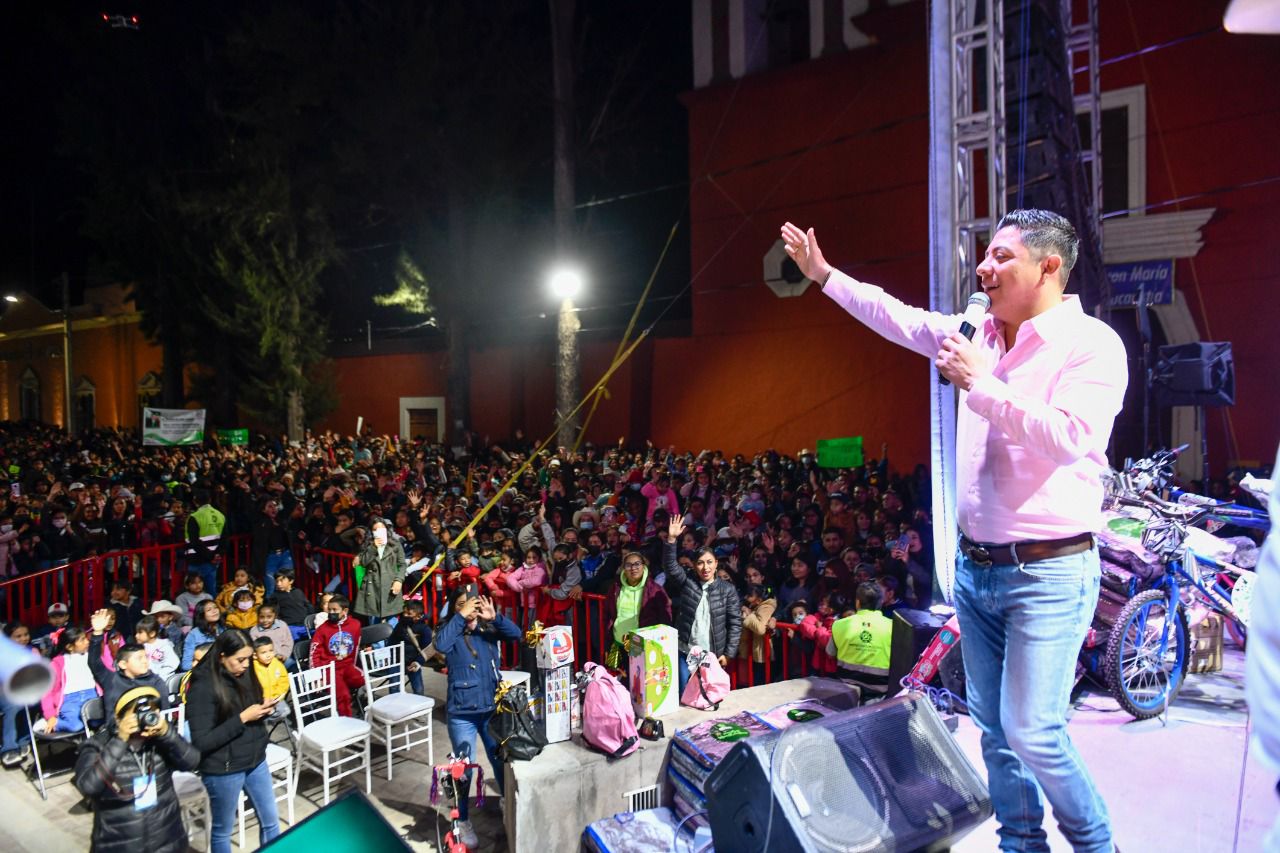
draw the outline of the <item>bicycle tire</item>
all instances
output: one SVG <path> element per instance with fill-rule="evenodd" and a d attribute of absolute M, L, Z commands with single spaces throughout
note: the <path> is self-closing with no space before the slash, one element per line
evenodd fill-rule
<path fill-rule="evenodd" d="M 1163 590 L 1156 589 L 1142 592 L 1132 598 L 1119 612 L 1109 638 L 1103 662 L 1103 675 L 1106 688 L 1128 714 L 1136 719 L 1148 719 L 1159 715 L 1173 700 L 1184 683 L 1189 663 L 1189 631 L 1185 611 L 1180 607 L 1175 608 L 1176 617 L 1172 650 L 1174 657 L 1171 667 L 1154 669 L 1137 661 L 1130 661 L 1140 668 L 1126 676 L 1125 661 L 1142 653 L 1142 647 L 1134 645 L 1130 634 L 1137 631 L 1137 620 L 1151 616 L 1154 609 L 1159 608 L 1168 615 L 1168 599 Z M 1150 695 L 1138 696 L 1130 687 L 1133 678 L 1143 673 L 1152 678 Z"/>

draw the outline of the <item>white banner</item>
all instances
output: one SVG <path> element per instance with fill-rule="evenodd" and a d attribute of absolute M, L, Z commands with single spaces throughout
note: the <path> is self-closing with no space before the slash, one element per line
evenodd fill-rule
<path fill-rule="evenodd" d="M 206 416 L 206 409 L 171 409 L 143 408 L 143 445 L 168 446 L 198 444 L 203 442 Z"/>

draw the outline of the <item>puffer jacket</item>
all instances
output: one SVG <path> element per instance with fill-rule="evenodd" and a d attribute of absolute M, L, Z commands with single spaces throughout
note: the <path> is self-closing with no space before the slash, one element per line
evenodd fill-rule
<path fill-rule="evenodd" d="M 182 822 L 178 797 L 172 781 L 174 771 L 193 771 L 200 762 L 200 753 L 171 727 L 163 737 L 143 741 L 143 748 L 131 755 L 130 745 L 114 735 L 112 726 L 103 728 L 80 748 L 75 769 L 74 786 L 93 804 L 94 816 L 91 850 L 95 853 L 131 853 L 142 850 L 152 853 L 176 853 L 187 850 L 187 835 Z M 133 783 L 149 761 L 155 775 L 156 805 L 141 812 L 134 807 Z M 106 781 L 114 776 L 114 787 Z"/>
<path fill-rule="evenodd" d="M 711 651 L 717 656 L 733 658 L 738 654 L 742 628 L 741 605 L 739 596 L 733 585 L 718 578 L 713 578 L 707 593 L 710 616 Z M 691 572 L 687 572 L 677 561 L 675 541 L 664 544 L 664 567 L 669 586 L 674 593 L 675 619 L 681 653 L 688 650 L 695 614 L 702 594 L 700 582 Z"/>
<path fill-rule="evenodd" d="M 223 676 L 207 668 L 201 673 L 196 673 L 190 680 L 187 692 L 186 711 L 192 743 L 200 752 L 199 773 L 206 775 L 223 775 L 252 770 L 265 760 L 268 732 L 264 719 L 245 724 L 238 715 L 243 708 L 237 710 L 225 719 L 221 719 L 211 678 Z M 242 677 L 253 679 L 255 675 L 250 668 Z"/>

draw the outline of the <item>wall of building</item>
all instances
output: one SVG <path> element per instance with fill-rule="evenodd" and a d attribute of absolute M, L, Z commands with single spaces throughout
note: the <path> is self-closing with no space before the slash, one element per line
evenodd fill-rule
<path fill-rule="evenodd" d="M 141 419 L 137 390 L 138 383 L 148 371 L 160 372 L 161 351 L 147 341 L 136 323 L 117 323 L 74 329 L 72 337 L 73 394 L 85 378 L 95 387 L 95 426 L 137 427 Z M 29 367 L 40 380 L 41 420 L 61 425 L 65 423 L 65 386 L 61 333 L 51 333 L 5 341 L 0 344 L 0 419 L 17 419 L 20 413 L 19 400 L 21 377 Z"/>

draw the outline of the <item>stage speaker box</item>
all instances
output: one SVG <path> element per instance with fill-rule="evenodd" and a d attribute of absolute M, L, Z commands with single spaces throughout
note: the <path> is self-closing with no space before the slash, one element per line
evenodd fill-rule
<path fill-rule="evenodd" d="M 938 664 L 938 672 L 943 688 L 962 700 L 966 699 L 966 675 L 964 665 L 962 649 L 964 640 L 962 632 L 960 637 Z"/>
<path fill-rule="evenodd" d="M 929 699 L 913 693 L 738 742 L 704 783 L 715 849 L 745 853 L 838 853 L 882 851 L 943 851 L 993 814 L 988 789 L 946 729 Z"/>
<path fill-rule="evenodd" d="M 1199 342 L 1186 344 L 1161 346 L 1153 375 L 1153 382 L 1157 403 L 1164 406 L 1226 406 L 1234 404 L 1235 392 L 1234 362 L 1231 342 Z"/>
<path fill-rule="evenodd" d="M 926 611 L 905 608 L 894 611 L 889 674 L 890 694 L 896 693 L 903 677 L 911 671 L 937 632 L 945 624 L 946 619 Z"/>

